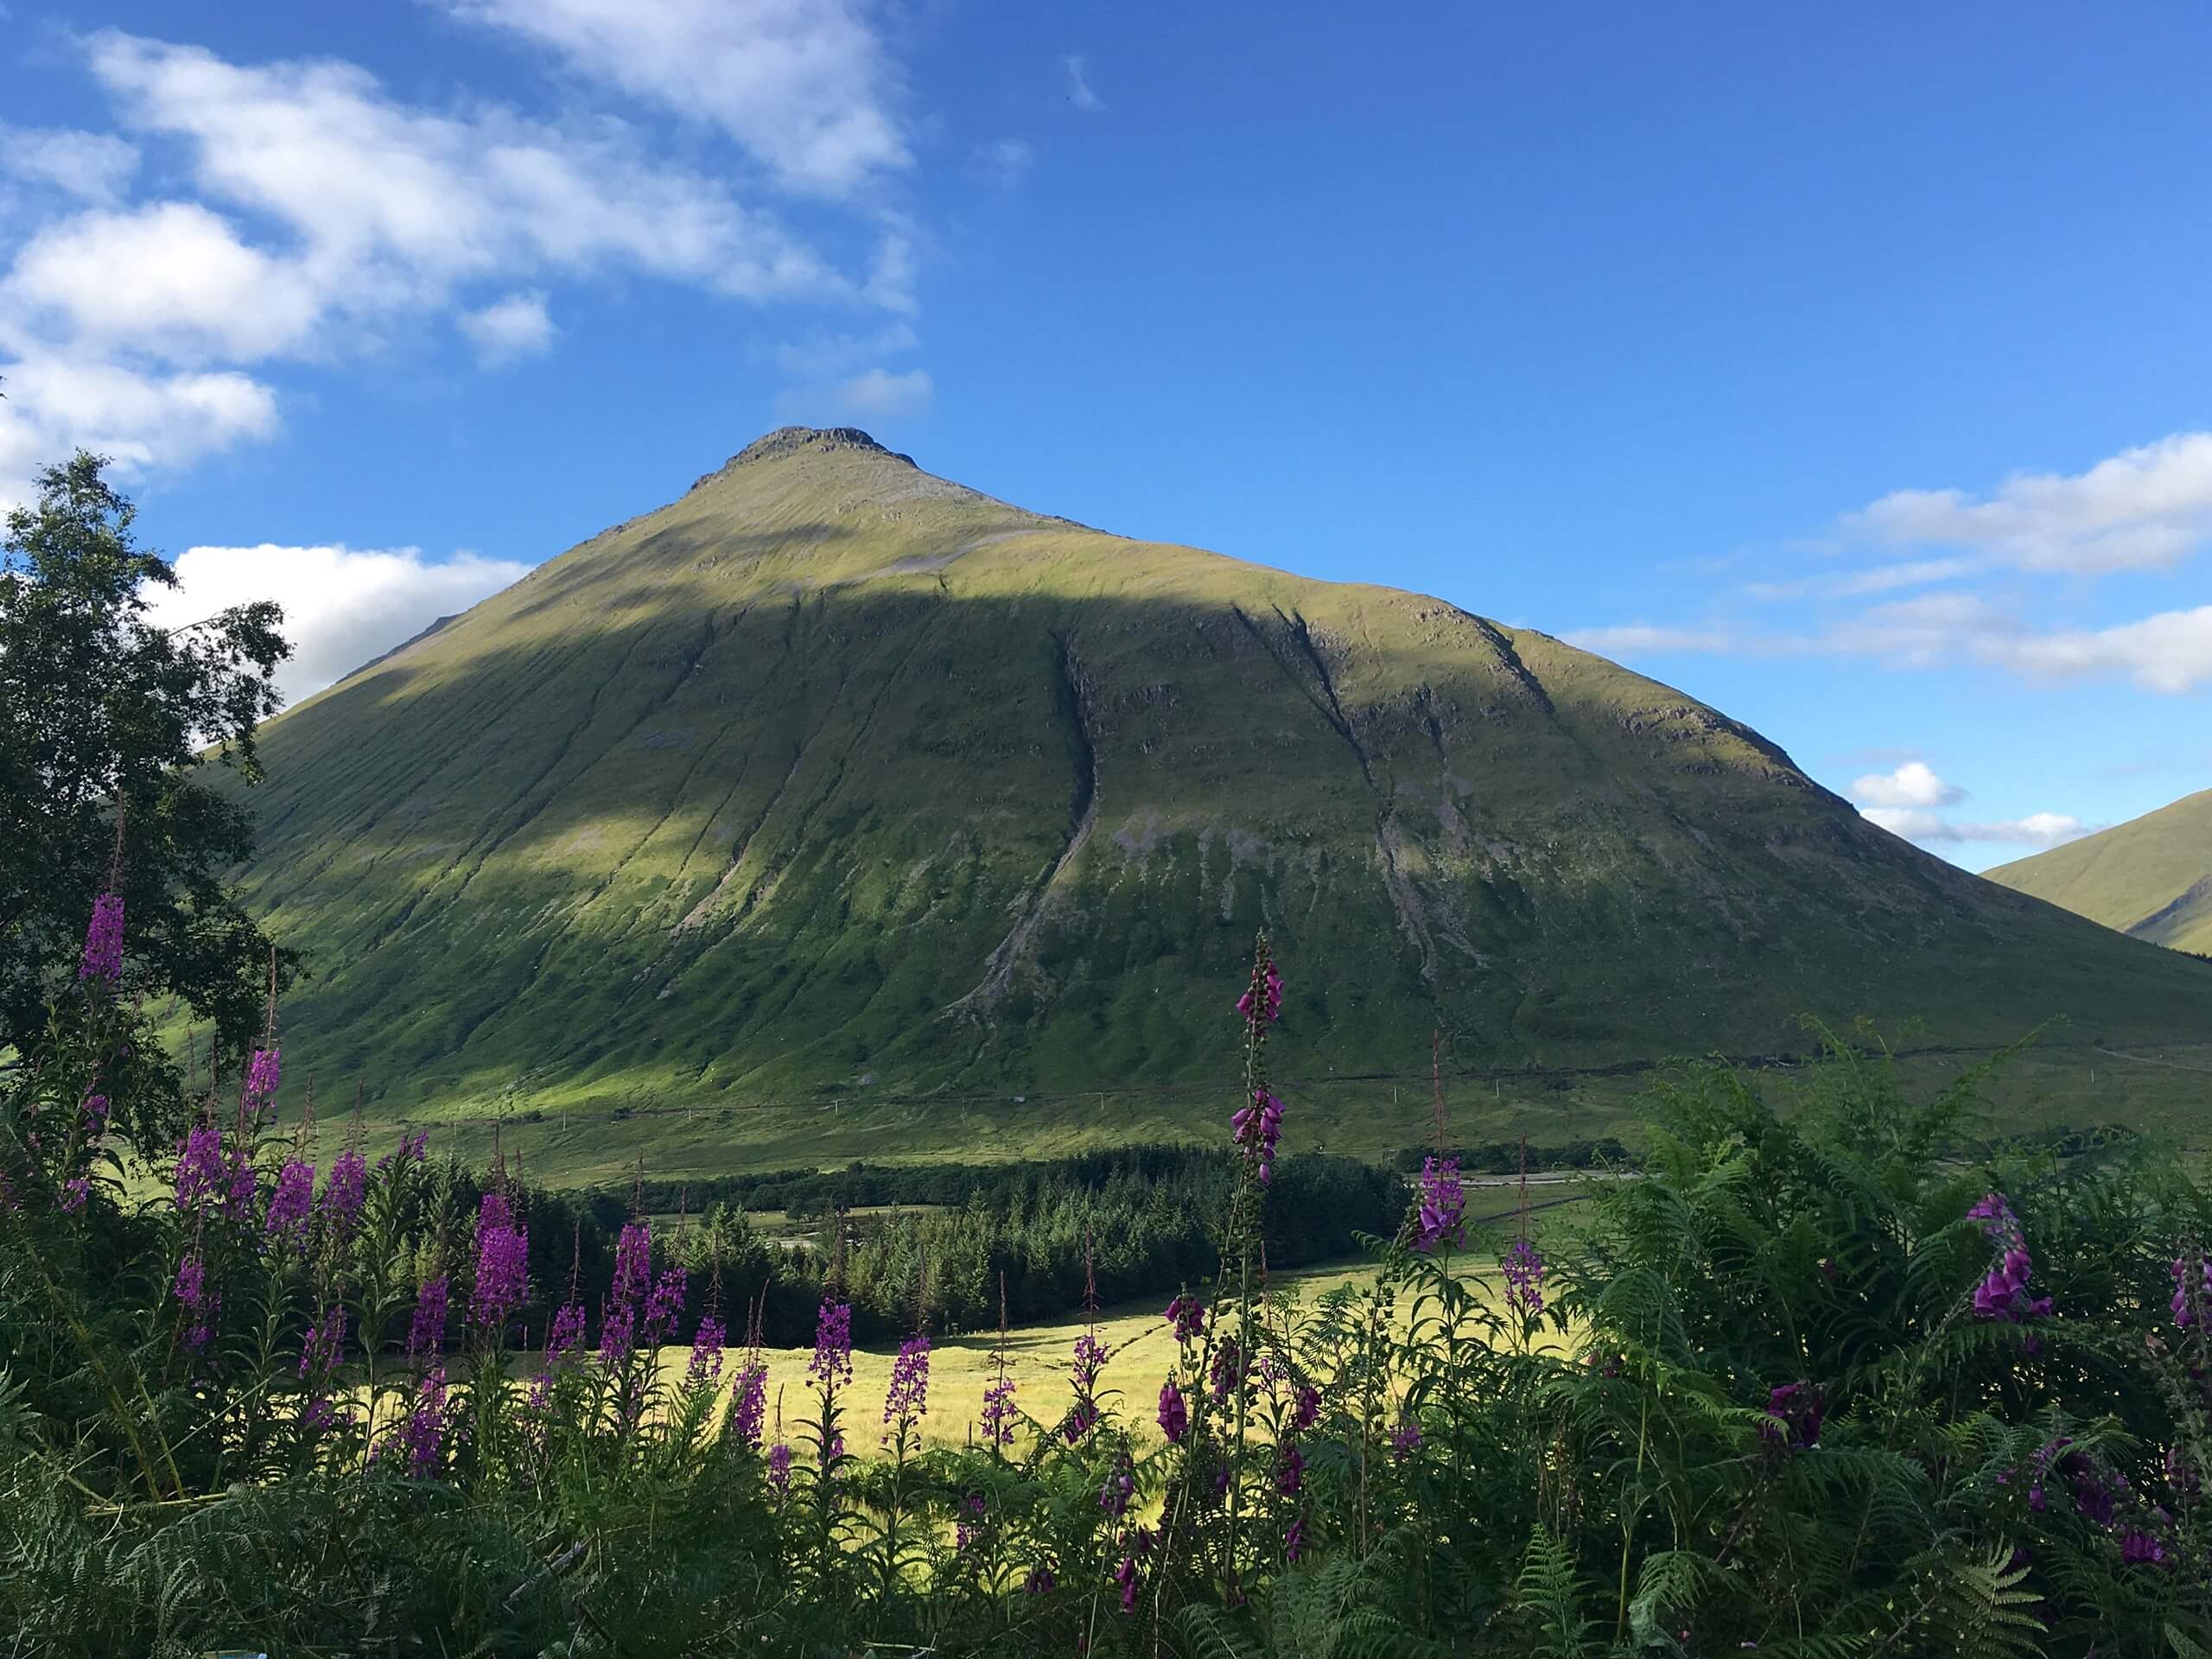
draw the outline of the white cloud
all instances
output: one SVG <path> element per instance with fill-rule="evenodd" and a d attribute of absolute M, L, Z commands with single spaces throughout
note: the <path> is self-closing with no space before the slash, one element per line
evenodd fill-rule
<path fill-rule="evenodd" d="M 2086 824 L 2069 814 L 2037 812 L 2014 821 L 1955 823 L 1934 811 L 1906 807 L 1869 806 L 1860 809 L 1863 817 L 1904 838 L 1923 843 L 1996 842 L 2050 848 L 2094 833 L 2101 826 Z"/>
<path fill-rule="evenodd" d="M 65 219 L 38 232 L 22 247 L 0 289 L 0 333 L 18 345 L 45 334 L 103 353 L 120 347 L 171 362 L 198 364 L 217 359 L 247 363 L 302 347 L 329 299 L 302 265 L 246 246 L 226 221 L 197 204 L 170 201 L 123 212 L 93 211 Z"/>
<path fill-rule="evenodd" d="M 574 134 L 487 106 L 464 117 L 429 113 L 387 99 L 372 75 L 333 60 L 240 67 L 196 48 L 174 46 L 110 32 L 92 37 L 92 70 L 134 127 L 186 139 L 201 190 L 277 219 L 299 243 L 298 267 L 335 303 L 358 308 L 440 303 L 454 283 L 531 269 L 585 272 L 618 264 L 754 299 L 849 293 L 851 288 L 772 220 L 743 209 L 721 185 L 698 175 L 650 164 L 619 124 Z"/>
<path fill-rule="evenodd" d="M 79 130 L 0 128 L 0 172 L 29 181 L 48 185 L 91 203 L 112 204 L 138 165 L 139 153 L 134 145 L 113 136 Z"/>
<path fill-rule="evenodd" d="M 912 159 L 896 113 L 899 79 L 876 34 L 851 0 L 446 0 L 459 16 L 512 31 L 554 50 L 570 68 L 683 116 L 718 124 L 790 188 L 836 196 L 855 191 L 881 174 L 909 166 Z"/>
<path fill-rule="evenodd" d="M 538 290 L 515 293 L 480 309 L 462 315 L 459 325 L 474 346 L 480 362 L 489 367 L 501 366 L 548 351 L 556 331 L 548 313 L 545 295 Z"/>
<path fill-rule="evenodd" d="M 1068 98 L 1079 109 L 1088 111 L 1100 111 L 1105 107 L 1103 101 L 1088 84 L 1084 71 L 1084 58 L 1071 54 L 1063 60 L 1068 80 Z"/>
<path fill-rule="evenodd" d="M 971 167 L 977 175 L 1002 188 L 1011 188 L 1027 173 L 1036 159 L 1032 146 L 1020 139 L 1003 138 L 977 145 L 971 156 Z"/>
<path fill-rule="evenodd" d="M 1639 623 L 1570 631 L 1561 636 L 1565 642 L 1581 650 L 1608 656 L 1676 652 L 1721 654 L 1738 648 L 1745 643 L 1745 637 L 1727 629 L 1669 627 Z"/>
<path fill-rule="evenodd" d="M 181 587 L 160 594 L 150 619 L 162 626 L 181 626 L 250 600 L 275 599 L 284 609 L 283 634 L 294 645 L 294 656 L 280 668 L 277 683 L 289 702 L 310 695 L 420 632 L 441 616 L 459 613 L 521 577 L 528 565 L 462 553 L 442 563 L 426 560 L 418 550 L 365 550 L 337 546 L 193 547 L 174 560 Z"/>
<path fill-rule="evenodd" d="M 2091 575 L 2171 565 L 2212 537 L 2212 432 L 2185 432 L 2115 455 L 2078 474 L 2024 474 L 2012 476 L 1988 498 L 1977 499 L 1955 488 L 1897 491 L 1846 518 L 1846 528 L 1885 543 L 1967 547 L 2031 570 Z"/>
<path fill-rule="evenodd" d="M 1923 761 L 1915 760 L 1901 765 L 1891 772 L 1861 776 L 1850 785 L 1849 798 L 1865 806 L 1881 809 L 1933 808 L 1952 804 L 1964 798 L 1965 791 L 1941 778 Z"/>
<path fill-rule="evenodd" d="M 2161 613 L 2139 620 L 2095 630 L 2065 630 L 1991 639 L 1980 647 L 1984 655 L 2029 673 L 2056 677 L 2124 675 L 2145 689 L 2171 695 L 2183 694 L 2212 679 L 2212 605 L 2188 610 Z"/>
<path fill-rule="evenodd" d="M 31 499 L 35 471 L 82 448 L 112 457 L 122 478 L 141 476 L 155 468 L 182 467 L 247 439 L 270 437 L 280 425 L 275 397 L 268 387 L 236 372 L 153 373 L 97 361 L 36 355 L 0 365 L 7 398 L 0 404 L 0 509 Z"/>

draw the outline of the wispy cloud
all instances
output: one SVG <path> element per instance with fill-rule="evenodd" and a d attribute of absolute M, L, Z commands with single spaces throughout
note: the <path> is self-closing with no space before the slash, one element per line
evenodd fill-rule
<path fill-rule="evenodd" d="M 1104 103 L 1092 89 L 1086 79 L 1082 55 L 1071 54 L 1063 59 L 1068 86 L 1067 98 L 1080 110 L 1094 112 L 1105 109 Z"/>
<path fill-rule="evenodd" d="M 2043 848 L 2057 846 L 2094 833 L 2103 826 L 2086 824 L 2069 814 L 2037 812 L 2018 820 L 1991 822 L 1953 822 L 1931 810 L 1871 807 L 1862 809 L 1862 817 L 1896 835 L 1918 843 L 1994 842 Z"/>
<path fill-rule="evenodd" d="M 1753 638 L 1730 629 L 1667 626 L 1637 623 L 1573 630 L 1561 636 L 1567 644 L 1604 656 L 1626 656 L 1675 652 L 1726 653 L 1753 647 Z"/>
<path fill-rule="evenodd" d="M 1809 598 L 1834 599 L 1859 597 L 1961 579 L 1985 570 L 1985 563 L 1971 558 L 1944 558 L 1878 565 L 1863 569 L 1821 574 L 1785 582 L 1759 582 L 1746 584 L 1744 591 L 1753 599 L 1770 601 Z"/>
<path fill-rule="evenodd" d="M 899 374 L 875 366 L 833 385 L 791 387 L 779 396 L 775 406 L 786 419 L 806 420 L 829 416 L 859 420 L 891 418 L 918 414 L 926 410 L 933 400 L 934 386 L 931 375 L 918 368 Z"/>
<path fill-rule="evenodd" d="M 1030 144 L 1018 138 L 1002 138 L 977 145 L 970 157 L 970 169 L 985 181 L 1001 188 L 1010 188 L 1029 172 L 1036 158 Z"/>
<path fill-rule="evenodd" d="M 0 129 L 0 174 L 50 187 L 87 202 L 107 204 L 118 200 L 141 159 L 137 147 L 112 135 L 69 130 Z"/>
<path fill-rule="evenodd" d="M 902 92 L 897 68 L 860 7 L 845 0 L 446 0 L 452 14 L 519 35 L 553 51 L 570 71 L 607 83 L 683 118 L 715 123 L 769 168 L 785 187 L 832 196 L 849 194 L 913 160 L 898 109 Z"/>

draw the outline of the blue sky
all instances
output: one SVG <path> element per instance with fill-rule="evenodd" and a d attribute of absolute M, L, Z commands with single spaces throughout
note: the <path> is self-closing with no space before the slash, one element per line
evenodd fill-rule
<path fill-rule="evenodd" d="M 1339 5 L 1077 8 L 938 0 L 458 0 L 410 4 L 50 7 L 9 0 L 0 60 L 0 499 L 78 442 L 115 454 L 143 505 L 146 538 L 180 556 L 194 604 L 266 589 L 293 607 L 304 690 L 611 523 L 652 507 L 776 424 L 856 423 L 937 472 L 1043 511 L 1326 576 L 1386 581 L 1600 649 L 1760 727 L 1815 775 L 1942 855 L 1978 868 L 2212 785 L 2212 338 L 2202 302 L 2212 253 L 2212 122 L 2202 94 L 2212 16 L 2202 5 L 1399 7 L 1370 22 Z"/>

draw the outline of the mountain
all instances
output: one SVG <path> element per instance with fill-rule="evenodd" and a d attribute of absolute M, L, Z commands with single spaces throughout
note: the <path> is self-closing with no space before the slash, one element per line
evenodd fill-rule
<path fill-rule="evenodd" d="M 1923 1018 L 1942 1042 L 1994 1044 L 2054 1014 L 2136 1038 L 2201 1024 L 2212 971 L 1955 869 L 1867 823 L 1763 736 L 1688 696 L 1548 636 L 1383 586 L 1324 582 L 1187 548 L 1135 541 L 1013 506 L 930 474 L 857 431 L 785 429 L 757 442 L 669 505 L 605 531 L 289 712 L 265 730 L 259 851 L 241 878 L 280 938 L 308 951 L 315 976 L 284 1007 L 285 1062 L 406 1111 L 461 1102 L 736 1103 L 1224 1083 L 1238 1074 L 1231 1013 L 1255 929 L 1271 930 L 1291 988 L 1275 1056 L 1280 1076 L 1425 1074 L 1432 1027 L 1442 1026 L 1461 1066 L 1597 1066 L 1688 1052 L 1802 1049 L 1797 1016 Z"/>
<path fill-rule="evenodd" d="M 2212 791 L 2207 789 L 2128 822 L 2041 854 L 1989 870 L 1988 879 L 2068 909 L 2137 938 L 2197 953 L 2212 953 Z"/>

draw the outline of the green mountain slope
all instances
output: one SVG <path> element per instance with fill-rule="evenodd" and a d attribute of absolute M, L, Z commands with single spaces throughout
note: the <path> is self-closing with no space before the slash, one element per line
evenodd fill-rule
<path fill-rule="evenodd" d="M 1676 1052 L 1802 1047 L 1796 1015 L 1923 1017 L 1945 1042 L 1995 1043 L 2053 1014 L 2139 1038 L 2196 1026 L 2212 973 L 1960 872 L 1865 822 L 1760 736 L 1684 695 L 1549 638 L 1384 587 L 1325 583 L 1186 548 L 1135 542 L 1015 508 L 926 474 L 859 433 L 773 433 L 664 508 L 610 530 L 287 714 L 266 731 L 262 847 L 244 879 L 282 938 L 310 951 L 315 977 L 286 1004 L 286 1068 L 365 1084 L 395 1109 L 517 1090 L 524 1101 L 696 1103 L 1174 1084 L 1234 1077 L 1230 1003 L 1255 927 L 1273 929 L 1291 986 L 1277 1060 L 1286 1077 L 1415 1071 L 1440 1023 L 1461 1065 L 1594 1065 Z"/>
<path fill-rule="evenodd" d="M 2139 938 L 2185 950 L 2212 954 L 2212 789 L 2189 796 L 2128 823 L 1986 873 L 1990 880 L 2048 901 Z"/>

